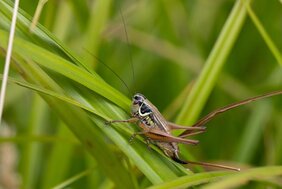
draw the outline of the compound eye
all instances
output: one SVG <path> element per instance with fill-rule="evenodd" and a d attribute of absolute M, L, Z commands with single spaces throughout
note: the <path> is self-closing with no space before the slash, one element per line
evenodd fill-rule
<path fill-rule="evenodd" d="M 142 96 L 138 95 L 135 95 L 133 98 L 133 104 L 137 104 L 141 105 L 144 99 L 143 100 Z"/>
<path fill-rule="evenodd" d="M 141 99 L 140 96 L 135 95 L 134 98 L 136 100 L 140 100 Z"/>

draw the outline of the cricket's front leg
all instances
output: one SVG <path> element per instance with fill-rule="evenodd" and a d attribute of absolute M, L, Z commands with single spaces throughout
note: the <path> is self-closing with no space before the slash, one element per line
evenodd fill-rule
<path fill-rule="evenodd" d="M 153 142 L 149 139 L 151 138 L 145 137 L 145 140 L 148 150 L 152 150 L 151 146 L 150 146 L 152 143 Z"/>
<path fill-rule="evenodd" d="M 144 135 L 150 131 L 140 131 L 142 132 L 137 132 L 132 135 L 129 140 L 130 143 L 132 143 L 132 142 L 137 135 Z M 149 137 L 145 137 L 145 139 L 144 137 L 146 145 L 148 149 L 148 150 L 152 150 L 151 146 L 149 146 L 153 143 L 152 142 Z"/>
<path fill-rule="evenodd" d="M 138 121 L 138 119 L 134 117 L 133 117 L 131 118 L 130 118 L 126 120 L 116 120 L 106 121 L 105 124 L 108 125 L 112 124 L 113 123 L 134 123 Z"/>

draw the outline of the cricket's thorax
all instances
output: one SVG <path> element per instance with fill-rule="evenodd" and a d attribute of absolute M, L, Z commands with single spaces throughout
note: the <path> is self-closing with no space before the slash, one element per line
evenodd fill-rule
<path fill-rule="evenodd" d="M 153 112 L 149 105 L 145 102 L 147 102 L 146 98 L 142 95 L 141 94 L 138 94 L 134 95 L 132 104 L 131 109 L 132 116 L 138 118 L 140 122 L 141 125 L 142 123 L 142 127 L 146 127 L 151 128 L 155 127 L 155 121 L 153 116 Z"/>
<path fill-rule="evenodd" d="M 131 112 L 133 117 L 138 118 L 139 122 L 139 126 L 143 128 L 144 129 L 150 129 L 154 128 L 159 129 L 167 133 L 169 133 L 169 131 L 167 127 L 166 126 L 166 120 L 163 119 L 159 116 L 157 115 L 161 115 L 157 109 L 144 95 L 138 93 L 133 96 L 132 101 Z"/>

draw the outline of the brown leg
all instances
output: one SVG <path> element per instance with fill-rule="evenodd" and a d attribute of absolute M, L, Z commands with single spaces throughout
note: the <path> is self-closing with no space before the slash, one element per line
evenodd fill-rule
<path fill-rule="evenodd" d="M 240 168 L 233 167 L 217 164 L 208 163 L 204 162 L 200 162 L 186 161 L 188 164 L 199 165 L 203 166 L 212 167 L 224 169 L 235 171 L 240 171 Z"/>
<path fill-rule="evenodd" d="M 138 119 L 133 117 L 131 118 L 130 118 L 126 120 L 116 120 L 106 121 L 105 124 L 108 125 L 112 124 L 113 123 L 131 123 L 139 121 L 138 120 Z"/>
<path fill-rule="evenodd" d="M 146 136 L 145 140 L 148 150 L 152 151 L 150 150 L 152 150 L 150 146 L 151 142 L 149 138 L 147 137 Z"/>
<path fill-rule="evenodd" d="M 178 137 L 183 138 L 190 136 L 192 136 L 206 132 L 204 131 L 198 131 L 196 132 L 192 132 L 188 134 L 182 136 L 178 136 Z"/>
<path fill-rule="evenodd" d="M 180 137 L 176 137 L 168 133 L 158 130 L 157 130 L 152 129 L 147 131 L 150 136 L 151 139 L 155 141 L 169 142 L 173 142 L 187 144 L 193 144 L 195 145 L 199 143 L 199 141 L 198 140 L 194 140 L 182 138 Z"/>
<path fill-rule="evenodd" d="M 171 130 L 180 129 L 188 130 L 191 131 L 189 130 L 193 131 L 196 130 L 201 131 L 205 131 L 206 129 L 207 128 L 202 126 L 192 127 L 179 125 L 174 123 L 168 122 L 167 124 Z"/>

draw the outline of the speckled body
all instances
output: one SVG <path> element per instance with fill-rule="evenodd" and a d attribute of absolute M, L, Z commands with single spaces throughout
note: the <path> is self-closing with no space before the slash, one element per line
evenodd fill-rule
<path fill-rule="evenodd" d="M 168 134 L 171 134 L 170 130 L 167 126 L 167 122 L 163 117 L 155 106 L 147 99 L 141 94 L 138 94 L 134 95 L 132 104 L 131 109 L 132 116 L 138 119 L 138 124 L 144 131 L 159 130 Z M 163 140 L 159 140 L 164 138 L 164 136 L 159 136 L 150 132 L 148 132 L 143 134 L 154 144 L 158 146 L 164 153 L 166 155 L 179 163 L 186 164 L 186 162 L 179 159 L 178 154 L 179 149 L 177 143 L 175 142 L 164 142 Z"/>

